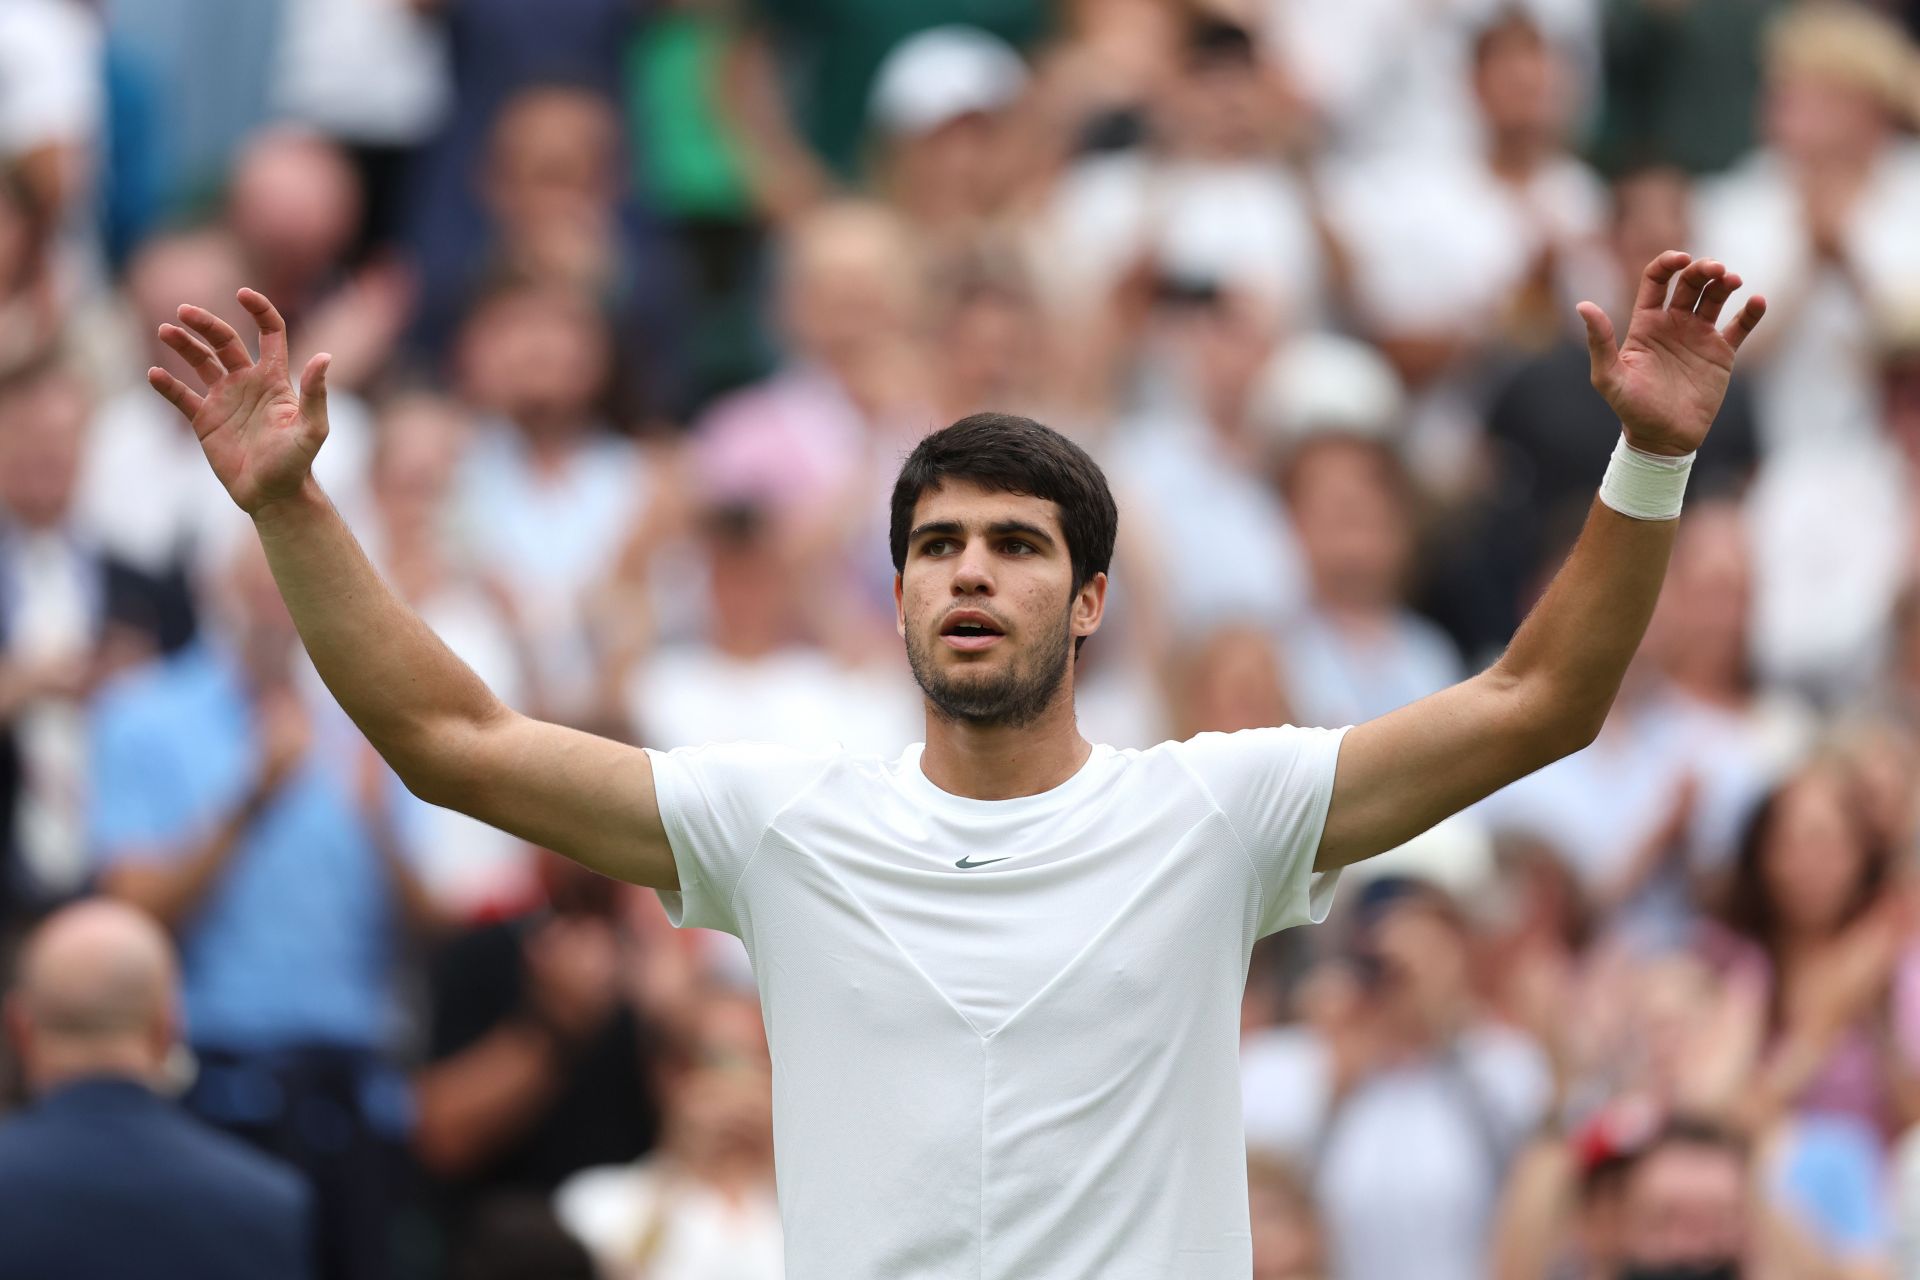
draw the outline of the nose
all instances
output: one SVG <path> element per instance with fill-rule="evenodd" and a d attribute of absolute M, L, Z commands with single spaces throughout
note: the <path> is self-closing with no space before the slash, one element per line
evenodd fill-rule
<path fill-rule="evenodd" d="M 956 564 L 953 580 L 953 592 L 958 595 L 984 594 L 991 595 L 993 591 L 993 580 L 989 569 L 987 548 L 976 542 L 970 543 Z"/>

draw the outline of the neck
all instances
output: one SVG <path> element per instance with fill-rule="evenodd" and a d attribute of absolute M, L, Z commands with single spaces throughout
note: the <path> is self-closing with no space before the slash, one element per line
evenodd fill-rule
<path fill-rule="evenodd" d="M 44 1047 L 27 1069 L 33 1093 L 45 1095 L 69 1084 L 88 1079 L 119 1079 L 149 1087 L 153 1085 L 157 1072 L 149 1050 L 144 1044 L 128 1043 L 89 1046 L 68 1050 L 49 1045 Z"/>
<path fill-rule="evenodd" d="M 1496 138 L 1488 154 L 1489 167 L 1496 176 L 1507 181 L 1524 181 L 1535 173 L 1548 151 L 1527 134 L 1516 134 Z"/>
<path fill-rule="evenodd" d="M 1072 697 L 1072 682 L 1069 678 L 1039 720 L 1021 726 L 981 725 L 947 719 L 929 706 L 926 712 L 926 746 L 920 763 L 923 774 L 937 787 L 952 794 L 977 800 L 1003 800 L 1038 794 L 1066 782 L 1086 762 L 1093 748 L 1079 732 Z"/>

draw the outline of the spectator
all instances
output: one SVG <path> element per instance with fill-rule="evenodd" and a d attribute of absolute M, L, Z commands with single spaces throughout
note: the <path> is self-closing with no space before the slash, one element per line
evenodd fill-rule
<path fill-rule="evenodd" d="M 752 505 L 715 503 L 697 516 L 697 542 L 706 579 L 705 634 L 696 642 L 669 645 L 636 655 L 621 685 L 628 717 L 641 741 L 663 750 L 715 740 L 767 741 L 799 745 L 839 742 L 891 758 L 919 732 L 910 702 L 901 698 L 891 673 L 865 669 L 840 661 L 821 641 L 832 639 L 833 618 L 826 616 L 790 546 L 782 542 L 768 512 Z"/>
<path fill-rule="evenodd" d="M 88 787 L 84 701 L 91 691 L 114 672 L 149 658 L 164 644 L 179 644 L 187 601 L 97 548 L 75 525 L 73 499 L 88 413 L 87 391 L 75 373 L 54 360 L 44 359 L 0 378 L 0 923 L 22 905 L 42 905 L 76 891 L 86 876 L 85 807 Z"/>
<path fill-rule="evenodd" d="M 1145 145 L 1093 149 L 1071 157 L 1039 213 L 1034 233 L 1034 267 L 1053 305 L 1097 319 L 1113 290 L 1145 261 L 1164 279 L 1248 297 L 1271 328 L 1311 326 L 1321 321 L 1328 305 L 1329 272 L 1310 188 L 1287 163 L 1291 104 L 1262 66 L 1248 30 L 1205 10 L 1190 10 L 1177 29 L 1177 73 L 1163 82 L 1151 104 Z"/>
<path fill-rule="evenodd" d="M 1795 1274 L 1787 1260 L 1761 1243 L 1760 1216 L 1752 1207 L 1751 1178 L 1745 1151 L 1737 1138 L 1712 1128 L 1679 1122 L 1656 1134 L 1622 1171 L 1619 1184 L 1617 1249 L 1622 1277 L 1683 1274 L 1737 1276 L 1753 1266 L 1756 1277 Z"/>
<path fill-rule="evenodd" d="M 1707 252 L 1740 254 L 1746 271 L 1767 273 L 1780 322 L 1753 366 L 1767 460 L 1748 505 L 1756 539 L 1757 599 L 1756 661 L 1768 679 L 1797 684 L 1827 701 L 1856 695 L 1876 667 L 1907 557 L 1911 515 L 1900 456 L 1884 436 L 1875 371 L 1876 323 L 1920 289 L 1920 255 L 1906 230 L 1920 214 L 1920 149 L 1900 132 L 1913 109 L 1914 50 L 1896 25 L 1858 5 L 1804 5 L 1783 12 L 1766 43 L 1765 146 L 1701 194 L 1700 239 Z"/>
<path fill-rule="evenodd" d="M 427 5 L 395 4 L 380 0 L 288 0 L 282 21 L 273 94 L 275 111 L 326 135 L 345 149 L 358 174 L 365 203 L 352 258 L 396 247 L 408 211 L 413 163 L 452 107 L 448 47 Z"/>
<path fill-rule="evenodd" d="M 1395 1280 L 1412 1274 L 1437 1280 L 1484 1277 L 1494 1211 L 1510 1157 L 1545 1114 L 1552 1086 L 1547 1064 L 1536 1045 L 1480 1015 L 1470 980 L 1468 925 L 1443 892 L 1414 882 L 1383 880 L 1371 887 L 1348 967 L 1323 972 L 1302 1000 L 1310 1008 L 1307 1024 L 1251 1036 L 1243 1046 L 1243 1089 L 1249 1148 L 1285 1156 L 1309 1171 L 1326 1230 L 1331 1273 L 1340 1280 Z"/>
<path fill-rule="evenodd" d="M 879 137 L 876 185 L 922 239 L 944 254 L 966 251 L 991 236 L 1027 177 L 1019 163 L 1033 142 L 1019 136 L 1024 122 L 1015 108 L 1026 86 L 1027 70 L 1019 55 L 1003 41 L 974 27 L 946 26 L 926 30 L 903 41 L 890 52 L 876 75 L 869 113 L 870 127 Z"/>
<path fill-rule="evenodd" d="M 780 251 L 777 305 L 788 359 L 771 377 L 719 400 L 696 422 L 690 460 L 697 473 L 724 478 L 727 500 L 744 500 L 767 509 L 783 535 L 805 543 L 820 558 L 823 594 L 833 594 L 850 630 L 865 632 L 872 647 L 896 648 L 890 566 L 880 516 L 895 460 L 925 427 L 935 392 L 927 346 L 926 265 L 902 221 L 877 204 L 847 201 L 818 207 L 790 228 Z"/>
<path fill-rule="evenodd" d="M 451 328 L 453 316 L 492 280 L 511 278 L 577 292 L 596 300 L 611 325 L 611 338 L 619 355 L 609 401 L 619 425 L 632 427 L 676 405 L 673 382 L 679 351 L 660 262 L 643 254 L 627 228 L 629 181 L 617 104 L 600 91 L 566 83 L 532 85 L 503 101 L 488 136 L 479 192 L 487 221 L 485 238 L 457 275 L 424 300 L 422 321 L 437 337 Z"/>
<path fill-rule="evenodd" d="M 1049 7 L 1035 0 L 995 0 L 985 5 L 967 0 L 760 0 L 748 8 L 776 56 L 793 99 L 791 112 L 802 133 L 832 169 L 850 178 L 864 167 L 860 144 L 875 81 L 885 58 L 896 47 L 918 33 L 952 24 L 969 23 L 1016 47 L 1024 47 L 1046 30 Z"/>
<path fill-rule="evenodd" d="M 79 523 L 106 550 L 152 576 L 181 580 L 203 572 L 216 572 L 238 537 L 250 534 L 246 522 L 223 496 L 190 429 L 142 384 L 115 392 L 99 403 L 89 431 L 77 502 Z M 249 265 L 243 247 L 231 231 L 216 225 L 158 235 L 140 247 L 128 266 L 124 287 L 126 310 L 144 339 L 136 358 L 185 375 L 189 370 L 177 353 L 154 336 L 161 325 L 176 322 L 179 298 L 193 297 L 230 322 L 246 320 L 235 294 L 246 282 Z M 347 393 L 332 397 L 327 462 L 319 463 L 319 477 L 336 503 L 356 525 L 363 523 L 372 428 L 362 403 Z"/>
<path fill-rule="evenodd" d="M 620 923 L 616 883 L 551 854 L 540 854 L 537 865 L 544 890 L 544 905 L 506 921 L 476 926 L 447 941 L 431 963 L 429 1060 L 416 1077 L 419 1117 L 413 1145 L 422 1163 L 442 1187 L 441 1219 L 454 1245 L 479 1230 L 483 1208 L 500 1195 L 548 1194 L 583 1167 L 634 1159 L 652 1148 L 661 1117 L 656 1091 L 657 1036 L 650 1019 L 636 1004 L 627 973 L 644 960 Z"/>
<path fill-rule="evenodd" d="M 1618 420 L 1588 393 L 1588 353 L 1583 337 L 1554 325 L 1557 341 L 1501 377 L 1485 413 L 1489 468 L 1478 534 L 1465 544 L 1459 535 L 1441 539 L 1447 563 L 1430 592 L 1443 620 L 1475 655 L 1504 643 L 1530 604 L 1525 591 L 1538 572 L 1541 547 L 1559 547 L 1593 501 L 1591 473 L 1603 468 L 1620 435 Z M 1605 288 L 1609 313 L 1621 315 L 1631 299 L 1644 266 L 1664 245 L 1690 243 L 1689 183 L 1677 169 L 1645 168 L 1622 174 L 1612 184 L 1610 217 L 1604 241 L 1606 277 L 1590 287 Z M 1752 400 L 1745 379 L 1734 380 L 1691 481 L 1694 495 L 1731 492 L 1745 484 L 1757 462 Z"/>
<path fill-rule="evenodd" d="M 1392 434 L 1398 400 L 1391 371 L 1369 352 L 1322 342 L 1288 353 L 1277 371 L 1281 401 L 1311 397 L 1308 379 L 1329 377 L 1340 357 L 1362 363 L 1353 375 L 1371 374 L 1384 385 L 1379 416 L 1340 420 L 1331 410 L 1289 405 L 1280 411 L 1291 434 L 1278 479 L 1307 563 L 1309 599 L 1282 632 L 1290 702 L 1305 723 L 1335 727 L 1379 716 L 1458 681 L 1464 674 L 1457 651 L 1439 629 L 1405 607 L 1414 545 L 1414 489 Z"/>
<path fill-rule="evenodd" d="M 92 899 L 69 907 L 44 921 L 25 946 L 7 1008 L 7 1029 L 37 1101 L 0 1130 L 0 1278 L 26 1280 L 55 1275 L 88 1280 L 137 1274 L 163 1280 L 239 1280 L 267 1275 L 295 1280 L 312 1274 L 310 1196 L 293 1171 L 188 1117 L 162 1096 L 178 1042 L 179 1016 L 174 957 L 161 929 L 128 907 Z"/>
<path fill-rule="evenodd" d="M 616 0 L 558 0 L 536 12 L 508 0 L 429 0 L 421 7 L 438 17 L 445 34 L 451 92 L 448 114 L 418 164 L 408 225 L 431 289 L 446 276 L 460 277 L 486 237 L 479 187 L 487 141 L 503 104 L 534 84 L 567 83 L 611 97 L 619 82 L 619 58 L 635 18 L 633 7 Z"/>
<path fill-rule="evenodd" d="M 1417 402 L 1412 422 L 1414 454 L 1425 464 L 1445 467 L 1444 479 L 1458 484 L 1472 439 L 1447 386 L 1482 343 L 1500 334 L 1532 344 L 1558 333 L 1603 227 L 1605 194 L 1596 176 L 1567 150 L 1574 82 L 1565 51 L 1524 9 L 1508 9 L 1482 24 L 1471 41 L 1472 82 L 1483 139 L 1474 151 L 1390 149 L 1330 167 L 1324 182 L 1326 212 L 1350 261 L 1354 310 L 1404 377 Z"/>
<path fill-rule="evenodd" d="M 1295 722 L 1273 639 L 1268 629 L 1256 624 L 1226 623 L 1210 631 L 1177 654 L 1172 674 L 1173 732 L 1179 739 L 1201 732 L 1229 732 Z"/>
<path fill-rule="evenodd" d="M 563 718 L 589 716 L 593 688 L 587 622 L 591 591 L 611 573 L 625 540 L 646 509 L 653 477 L 650 461 L 630 440 L 613 432 L 604 415 L 615 355 L 608 322 L 591 297 L 561 283 L 507 279 L 480 299 L 464 323 L 456 357 L 456 381 L 461 398 L 479 420 L 456 481 L 455 508 L 458 532 L 475 563 L 486 565 L 505 587 L 515 615 L 525 620 L 532 644 L 531 680 L 547 701 L 541 712 Z"/>
<path fill-rule="evenodd" d="M 411 802 L 340 712 L 296 669 L 297 637 L 257 545 L 249 543 L 229 563 L 208 635 L 167 661 L 133 673 L 103 693 L 93 709 L 91 825 L 103 889 L 152 913 L 181 940 L 187 1022 L 200 1070 L 186 1103 L 196 1114 L 297 1165 L 315 1187 L 320 1274 L 330 1280 L 383 1277 L 406 1107 L 404 1084 L 388 1053 L 398 1014 L 393 966 L 403 912 L 417 920 L 428 915 L 394 827 Z"/>
<path fill-rule="evenodd" d="M 1914 1082 L 1920 1067 L 1920 1040 L 1915 1027 L 1896 1024 L 1895 988 L 1909 995 L 1920 980 L 1920 951 L 1913 945 L 1911 903 L 1905 887 L 1892 878 L 1893 865 L 1855 776 L 1836 760 L 1816 759 L 1781 783 L 1754 812 L 1742 841 L 1726 898 L 1726 920 L 1747 945 L 1732 960 L 1757 974 L 1762 1052 L 1746 1102 L 1751 1121 L 1761 1126 L 1783 1115 L 1805 1113 L 1844 1117 L 1885 1146 L 1916 1120 Z"/>
<path fill-rule="evenodd" d="M 243 256 L 252 286 L 286 302 L 289 321 L 315 349 L 331 353 L 330 380 L 349 392 L 363 389 L 381 372 L 391 357 L 408 319 L 412 287 L 408 274 L 393 261 L 372 262 L 349 274 L 349 261 L 365 219 L 366 194 L 349 156 L 337 142 L 309 130 L 282 125 L 253 135 L 235 158 L 224 215 Z"/>
<path fill-rule="evenodd" d="M 30 216 L 48 233 L 48 268 L 56 296 L 68 307 L 91 297 L 100 287 L 105 266 L 94 207 L 104 155 L 105 97 L 101 24 L 89 5 L 76 0 L 19 0 L 0 14 L 0 168 L 16 176 Z"/>
<path fill-rule="evenodd" d="M 1300 606 L 1306 589 L 1300 548 L 1283 500 L 1269 479 L 1272 448 L 1259 414 L 1259 376 L 1275 347 L 1276 317 L 1260 300 L 1220 279 L 1188 280 L 1166 277 L 1159 283 L 1145 358 L 1158 361 L 1168 376 L 1171 403 L 1147 406 L 1113 450 L 1112 468 L 1135 518 L 1149 530 L 1141 541 L 1163 583 L 1168 620 L 1180 631 L 1196 632 L 1232 618 L 1277 626 Z"/>
<path fill-rule="evenodd" d="M 607 1280 L 775 1280 L 782 1275 L 781 1231 L 773 1184 L 770 1066 L 758 1004 L 750 995 L 713 993 L 697 999 L 692 1022 L 664 1072 L 667 1105 L 659 1150 L 633 1165 L 584 1170 L 560 1187 L 554 1203 L 561 1221 L 595 1256 Z"/>
<path fill-rule="evenodd" d="M 1920 287 L 1920 249 L 1905 232 L 1920 211 L 1920 149 L 1902 132 L 1914 117 L 1915 50 L 1897 24 L 1864 5 L 1797 4 L 1784 8 L 1770 24 L 1763 47 L 1762 146 L 1726 175 L 1701 187 L 1697 241 L 1705 252 L 1739 261 L 1747 281 L 1768 281 L 1771 330 L 1752 370 L 1761 405 L 1761 440 L 1766 452 L 1856 442 L 1873 434 L 1877 419 L 1867 360 L 1874 317 Z"/>

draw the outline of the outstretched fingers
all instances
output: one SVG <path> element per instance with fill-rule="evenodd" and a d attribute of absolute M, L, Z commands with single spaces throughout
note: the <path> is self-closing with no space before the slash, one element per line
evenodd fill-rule
<path fill-rule="evenodd" d="M 260 359 L 262 363 L 286 364 L 287 355 L 286 326 L 282 316 L 266 296 L 250 288 L 243 288 L 238 291 L 237 298 L 256 322 L 260 333 Z"/>
<path fill-rule="evenodd" d="M 1766 305 L 1764 297 L 1756 295 L 1748 299 L 1733 319 L 1720 330 L 1721 336 L 1736 351 L 1759 324 L 1765 313 Z"/>
<path fill-rule="evenodd" d="M 1597 388 L 1608 380 L 1619 357 L 1612 322 L 1601 307 L 1589 301 L 1582 301 L 1576 308 L 1585 325 L 1592 381 Z"/>
<path fill-rule="evenodd" d="M 1670 308 L 1677 311 L 1692 312 L 1700 301 L 1706 289 L 1714 282 L 1724 276 L 1726 269 L 1722 263 L 1709 259 L 1700 259 L 1692 262 L 1681 272 L 1674 288 Z"/>
<path fill-rule="evenodd" d="M 1742 279 L 1738 274 L 1729 271 L 1710 283 L 1703 293 L 1695 314 L 1710 324 L 1717 324 L 1722 308 L 1729 297 L 1741 287 Z"/>
<path fill-rule="evenodd" d="M 227 372 L 212 351 L 184 329 L 171 324 L 164 324 L 159 327 L 158 335 L 163 343 L 180 355 L 209 388 Z"/>
<path fill-rule="evenodd" d="M 1643 273 L 1634 302 L 1634 311 L 1660 310 L 1665 306 L 1669 285 L 1674 275 L 1692 261 L 1691 256 L 1683 251 L 1671 250 L 1662 253 L 1650 262 Z"/>
<path fill-rule="evenodd" d="M 228 372 L 238 372 L 250 367 L 253 360 L 235 330 L 223 320 L 208 310 L 186 303 L 177 310 L 182 323 L 204 341 Z"/>
<path fill-rule="evenodd" d="M 190 422 L 196 417 L 203 403 L 203 397 L 193 392 L 177 378 L 160 367 L 151 367 L 146 374 L 149 385 L 171 404 Z"/>
<path fill-rule="evenodd" d="M 310 420 L 324 420 L 326 406 L 325 376 L 332 360 L 329 353 L 318 353 L 307 362 L 300 380 L 300 406 L 302 415 Z"/>

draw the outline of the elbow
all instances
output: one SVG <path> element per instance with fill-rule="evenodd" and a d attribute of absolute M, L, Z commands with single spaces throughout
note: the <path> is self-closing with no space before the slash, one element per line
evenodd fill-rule
<path fill-rule="evenodd" d="M 430 805 L 465 811 L 463 802 L 470 803 L 484 772 L 482 765 L 490 732 L 514 714 L 501 703 L 483 716 L 438 720 L 418 726 L 399 742 L 380 745 L 383 756 L 410 793 Z"/>
<path fill-rule="evenodd" d="M 1545 681 L 1518 681 L 1512 690 L 1516 721 L 1522 726 L 1519 735 L 1527 743 L 1531 766 L 1529 772 L 1584 749 L 1598 738 L 1612 706 L 1612 693 L 1600 700 Z"/>

